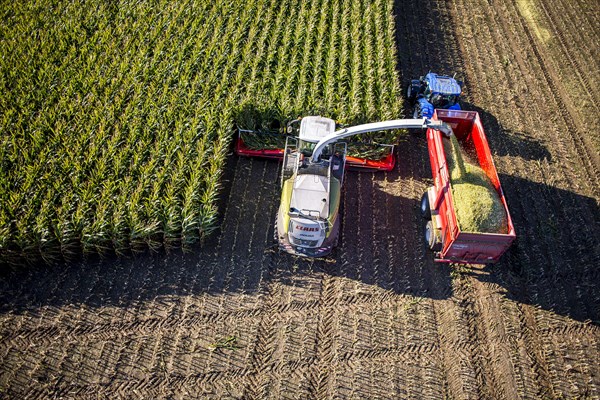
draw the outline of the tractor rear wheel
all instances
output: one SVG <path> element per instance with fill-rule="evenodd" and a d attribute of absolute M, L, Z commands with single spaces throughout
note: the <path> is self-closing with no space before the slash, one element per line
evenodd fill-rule
<path fill-rule="evenodd" d="M 408 85 L 406 95 L 407 93 L 407 98 L 410 105 L 414 104 L 420 92 L 421 88 L 421 82 L 418 80 L 411 80 L 411 81 Z"/>
<path fill-rule="evenodd" d="M 437 252 L 442 249 L 441 236 L 439 230 L 435 229 L 432 221 L 431 220 L 426 223 L 425 229 L 425 240 L 432 251 Z"/>
<path fill-rule="evenodd" d="M 420 206 L 420 211 L 422 218 L 426 220 L 430 220 L 431 218 L 431 213 L 428 195 L 428 194 L 427 190 L 422 196 Z"/>

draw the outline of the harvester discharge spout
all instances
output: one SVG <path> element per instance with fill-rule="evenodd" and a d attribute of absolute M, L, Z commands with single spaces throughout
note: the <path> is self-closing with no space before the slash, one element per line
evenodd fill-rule
<path fill-rule="evenodd" d="M 323 137 L 316 145 L 311 158 L 311 162 L 315 163 L 319 161 L 322 152 L 328 145 L 344 138 L 365 133 L 387 130 L 402 129 L 411 129 L 420 128 L 424 129 L 429 127 L 440 131 L 447 136 L 452 136 L 452 128 L 447 124 L 442 121 L 433 121 L 426 118 L 420 119 L 402 119 L 385 121 L 373 123 L 364 124 L 342 129 Z"/>

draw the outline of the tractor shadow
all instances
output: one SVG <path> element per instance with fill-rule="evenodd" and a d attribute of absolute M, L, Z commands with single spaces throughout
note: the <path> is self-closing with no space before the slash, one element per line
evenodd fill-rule
<path fill-rule="evenodd" d="M 491 113 L 469 102 L 462 102 L 463 109 L 471 111 L 477 111 L 480 117 L 486 133 L 486 135 L 494 154 L 501 156 L 506 156 L 519 157 L 528 160 L 543 160 L 552 161 L 552 155 L 545 146 L 526 132 L 519 132 L 505 128 L 497 118 Z"/>

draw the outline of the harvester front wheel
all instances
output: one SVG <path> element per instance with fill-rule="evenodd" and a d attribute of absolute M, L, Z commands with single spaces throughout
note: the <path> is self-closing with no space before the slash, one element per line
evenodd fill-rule
<path fill-rule="evenodd" d="M 287 180 L 293 176 L 295 163 L 296 160 L 295 155 L 292 155 L 289 149 L 286 149 L 284 154 L 282 171 L 280 185 L 281 183 L 281 188 Z"/>
<path fill-rule="evenodd" d="M 440 231 L 434 227 L 433 223 L 430 219 L 427 223 L 425 227 L 425 240 L 432 251 L 437 252 L 442 249 L 442 245 Z"/>

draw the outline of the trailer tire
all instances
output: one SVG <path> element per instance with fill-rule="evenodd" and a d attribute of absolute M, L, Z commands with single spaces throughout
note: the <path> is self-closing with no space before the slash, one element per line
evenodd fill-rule
<path fill-rule="evenodd" d="M 435 228 L 431 220 L 427 222 L 425 229 L 425 240 L 432 251 L 436 252 L 441 251 L 442 247 L 440 231 Z"/>
<path fill-rule="evenodd" d="M 431 212 L 428 195 L 427 191 L 422 195 L 420 205 L 420 211 L 422 218 L 426 220 L 430 220 L 431 218 Z"/>

